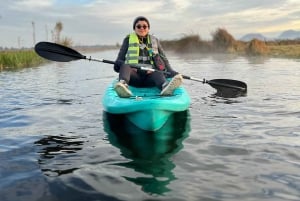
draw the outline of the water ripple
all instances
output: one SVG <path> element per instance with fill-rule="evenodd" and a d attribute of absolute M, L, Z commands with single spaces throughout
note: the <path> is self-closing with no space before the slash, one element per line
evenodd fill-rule
<path fill-rule="evenodd" d="M 50 63 L 43 66 L 12 72 L 0 72 L 1 105 L 0 110 L 0 197 L 1 201 L 46 200 L 189 200 L 232 201 L 270 200 L 275 201 L 288 200 L 295 201 L 300 199 L 300 187 L 299 172 L 300 168 L 299 145 L 300 126 L 299 61 L 284 59 L 262 58 L 249 59 L 233 55 L 195 55 L 184 56 L 170 55 L 170 61 L 176 70 L 185 74 L 207 79 L 234 79 L 246 82 L 248 86 L 248 93 L 243 96 L 222 97 L 209 85 L 185 79 L 183 84 L 190 94 L 192 102 L 186 115 L 179 115 L 169 127 L 157 133 L 146 133 L 123 127 L 118 118 L 114 117 L 108 120 L 101 105 L 101 100 L 107 85 L 118 76 L 108 64 L 79 61 L 62 64 Z M 116 51 L 94 53 L 95 58 L 100 57 L 115 58 Z"/>

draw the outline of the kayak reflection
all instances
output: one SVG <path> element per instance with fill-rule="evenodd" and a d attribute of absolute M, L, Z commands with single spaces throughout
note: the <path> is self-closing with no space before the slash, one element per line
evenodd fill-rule
<path fill-rule="evenodd" d="M 135 177 L 131 175 L 130 176 L 122 175 L 125 179 L 138 185 L 141 186 L 143 191 L 150 194 L 159 194 L 161 195 L 171 190 L 167 186 L 172 181 L 176 179 L 176 177 L 172 171 L 176 166 L 171 157 L 183 148 L 183 140 L 187 137 L 190 130 L 190 122 L 189 111 L 185 111 L 174 113 L 160 130 L 156 131 L 146 131 L 139 129 L 121 115 L 115 115 L 103 112 L 104 128 L 108 135 L 109 142 L 114 146 L 120 149 L 121 153 L 125 158 L 130 159 L 130 162 L 117 163 L 116 165 L 132 169 L 140 174 Z"/>

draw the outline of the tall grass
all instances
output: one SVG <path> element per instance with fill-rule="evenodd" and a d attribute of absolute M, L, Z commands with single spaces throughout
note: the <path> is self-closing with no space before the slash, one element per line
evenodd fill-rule
<path fill-rule="evenodd" d="M 8 69 L 6 70 L 13 69 L 36 66 L 40 64 L 45 62 L 45 60 L 39 56 L 32 50 L 18 50 L 14 51 L 0 51 L 0 70 L 3 70 Z"/>
<path fill-rule="evenodd" d="M 217 51 L 223 51 L 221 52 L 228 51 L 233 51 L 236 43 L 236 41 L 232 35 L 228 33 L 226 29 L 218 28 L 214 33 L 212 33 L 213 39 L 212 41 L 216 52 Z"/>
<path fill-rule="evenodd" d="M 247 42 L 237 40 L 229 33 L 224 29 L 220 28 L 211 34 L 212 36 L 212 41 L 207 41 L 201 40 L 200 36 L 194 34 L 185 36 L 177 40 L 161 41 L 162 45 L 169 50 L 184 54 L 185 53 L 199 53 L 203 54 L 208 53 L 227 53 L 243 55 L 254 56 L 266 56 L 287 57 L 300 58 L 300 39 L 291 40 L 269 41 L 263 41 L 256 39 L 251 40 L 253 41 Z"/>
<path fill-rule="evenodd" d="M 269 50 L 271 56 L 277 57 L 281 57 L 283 55 L 290 58 L 300 58 L 300 44 L 292 44 L 286 45 L 288 44 L 280 45 L 276 45 L 272 44 L 274 45 L 268 45 L 270 52 Z"/>
<path fill-rule="evenodd" d="M 249 55 L 255 56 L 260 55 L 265 55 L 269 52 L 269 48 L 264 41 L 261 41 L 257 39 L 252 39 L 254 40 L 251 40 L 246 49 L 246 53 Z"/>
<path fill-rule="evenodd" d="M 179 53 L 189 53 L 203 51 L 211 51 L 212 47 L 211 43 L 206 41 L 202 40 L 199 35 L 193 34 L 189 35 L 186 35 L 177 40 L 172 40 L 166 41 L 168 40 L 162 40 L 161 42 L 163 46 L 170 50 L 172 50 Z"/>

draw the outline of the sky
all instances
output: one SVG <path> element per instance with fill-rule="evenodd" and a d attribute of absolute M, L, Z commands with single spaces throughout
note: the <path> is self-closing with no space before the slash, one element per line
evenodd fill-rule
<path fill-rule="evenodd" d="M 63 26 L 61 36 L 71 38 L 74 45 L 110 45 L 121 44 L 125 36 L 133 31 L 132 26 L 134 18 L 141 15 L 147 17 L 150 22 L 150 32 L 158 37 L 159 39 L 168 40 L 178 39 L 186 35 L 197 34 L 204 40 L 211 40 L 211 34 L 219 28 L 225 28 L 234 38 L 238 39 L 249 33 L 260 33 L 269 38 L 273 38 L 279 36 L 283 31 L 292 29 L 300 32 L 300 0 L 294 0 L 178 0 L 84 0 L 0 0 L 0 47 L 33 47 L 36 42 L 43 41 L 51 41 L 52 32 L 57 22 L 62 22 Z"/>

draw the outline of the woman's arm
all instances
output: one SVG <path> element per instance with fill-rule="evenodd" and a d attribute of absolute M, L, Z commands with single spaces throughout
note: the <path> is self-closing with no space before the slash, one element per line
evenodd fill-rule
<path fill-rule="evenodd" d="M 170 64 L 168 60 L 164 50 L 163 50 L 162 46 L 159 41 L 160 40 L 157 40 L 158 44 L 158 50 L 159 54 L 163 60 L 164 61 L 166 70 L 171 73 L 170 76 L 171 77 L 175 76 L 175 75 L 179 73 L 173 69 Z"/>
<path fill-rule="evenodd" d="M 128 48 L 129 36 L 129 35 L 125 37 L 119 51 L 118 56 L 115 62 L 114 69 L 117 72 L 119 72 L 120 67 L 124 64 L 125 60 L 125 57 L 127 53 Z"/>

